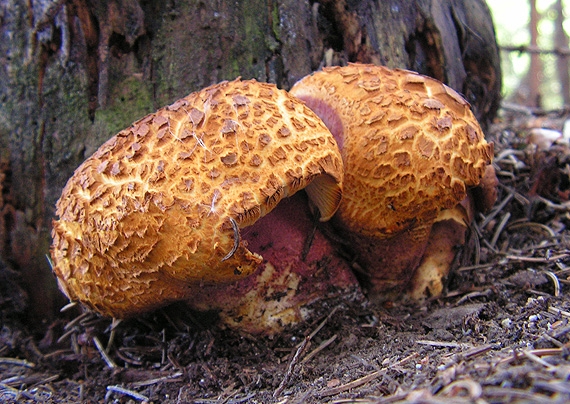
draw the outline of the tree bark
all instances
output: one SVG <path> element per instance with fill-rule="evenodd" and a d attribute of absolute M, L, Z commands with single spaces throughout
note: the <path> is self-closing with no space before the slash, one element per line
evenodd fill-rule
<path fill-rule="evenodd" d="M 466 95 L 483 124 L 493 119 L 499 100 L 501 80 L 498 51 L 490 14 L 483 0 L 384 0 L 321 0 L 168 1 L 132 0 L 0 0 L 1 69 L 0 82 L 0 256 L 21 274 L 21 280 L 29 296 L 29 320 L 35 324 L 49 321 L 63 301 L 57 289 L 46 259 L 50 242 L 50 228 L 56 200 L 74 169 L 104 141 L 136 119 L 191 92 L 217 82 L 242 77 L 275 83 L 286 90 L 300 78 L 326 65 L 365 62 L 416 70 L 445 82 Z"/>
<path fill-rule="evenodd" d="M 568 55 L 559 55 L 556 64 L 560 86 L 560 90 L 562 97 L 563 106 L 570 106 L 570 63 Z M 557 0 L 554 6 L 554 10 L 556 11 L 555 30 L 555 36 L 554 40 L 556 49 L 568 49 L 569 45 L 569 40 L 564 27 L 564 22 L 565 18 L 563 4 L 562 0 Z"/>
<path fill-rule="evenodd" d="M 530 54 L 530 64 L 528 72 L 529 93 L 527 100 L 527 105 L 531 107 L 542 107 L 542 97 L 540 89 L 540 84 L 542 80 L 543 68 L 540 54 Z M 538 24 L 541 18 L 537 9 L 536 0 L 530 0 L 530 18 L 529 22 L 530 40 L 530 47 L 538 47 Z"/>

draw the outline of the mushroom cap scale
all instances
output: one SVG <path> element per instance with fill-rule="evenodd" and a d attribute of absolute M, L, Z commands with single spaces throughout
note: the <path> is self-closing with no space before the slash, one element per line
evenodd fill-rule
<path fill-rule="evenodd" d="M 492 144 L 488 144 L 468 104 L 457 92 L 434 79 L 409 71 L 370 65 L 350 64 L 349 66 L 327 68 L 304 78 L 294 85 L 290 92 L 302 100 L 321 117 L 336 139 L 341 149 L 345 170 L 343 199 L 337 215 L 343 226 L 365 237 L 385 238 L 417 226 L 421 223 L 431 224 L 440 210 L 452 208 L 465 197 L 467 188 L 477 185 L 493 154 Z"/>
<path fill-rule="evenodd" d="M 79 167 L 66 185 L 56 206 L 59 219 L 53 222 L 51 253 L 60 287 L 71 300 L 78 300 L 105 314 L 122 317 L 145 311 L 185 297 L 192 292 L 188 285 L 231 282 L 252 273 L 263 259 L 249 250 L 233 226 L 232 220 L 243 229 L 271 211 L 281 199 L 305 188 L 324 221 L 334 214 L 340 202 L 342 187 L 342 163 L 335 140 L 319 118 L 302 103 L 270 84 L 236 80 L 215 85 L 190 95 L 141 119 L 109 140 Z"/>

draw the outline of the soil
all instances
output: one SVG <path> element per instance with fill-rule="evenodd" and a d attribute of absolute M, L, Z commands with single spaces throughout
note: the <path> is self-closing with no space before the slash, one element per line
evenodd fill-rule
<path fill-rule="evenodd" d="M 488 139 L 495 141 L 495 164 L 500 182 L 499 197 L 493 211 L 475 218 L 468 246 L 460 253 L 443 296 L 419 303 L 397 301 L 374 305 L 353 296 L 315 303 L 314 319 L 273 337 L 258 337 L 216 327 L 211 314 L 193 315 L 179 305 L 119 324 L 72 307 L 43 334 L 35 335 L 24 321 L 25 302 L 19 290 L 15 273 L 0 270 L 0 307 L 3 325 L 0 331 L 0 402 L 115 403 L 348 403 L 570 402 L 570 299 L 567 295 L 570 270 L 570 149 L 564 141 L 550 141 L 545 134 L 561 133 L 567 111 L 542 112 L 520 109 L 502 110 L 501 118 L 488 132 Z"/>

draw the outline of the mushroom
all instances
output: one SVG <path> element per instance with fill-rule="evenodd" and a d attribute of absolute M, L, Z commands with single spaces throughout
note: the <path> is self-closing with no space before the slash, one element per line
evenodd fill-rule
<path fill-rule="evenodd" d="M 320 119 L 302 103 L 271 84 L 236 80 L 214 85 L 190 95 L 141 119 L 106 142 L 77 169 L 64 188 L 56 207 L 58 219 L 53 222 L 51 257 L 60 288 L 73 301 L 78 301 L 103 315 L 124 318 L 160 307 L 174 301 L 191 300 L 203 290 L 230 285 L 265 267 L 261 252 L 250 251 L 242 233 L 272 211 L 283 199 L 304 188 L 313 208 L 324 222 L 332 217 L 340 203 L 343 177 L 341 158 L 335 141 Z"/>
<path fill-rule="evenodd" d="M 343 200 L 332 222 L 341 233 L 354 253 L 356 262 L 362 269 L 364 281 L 373 295 L 389 297 L 407 290 L 426 250 L 433 225 L 438 219 L 443 225 L 445 216 L 460 212 L 458 206 L 467 195 L 469 189 L 478 185 L 493 155 L 493 146 L 487 142 L 468 104 L 457 92 L 434 79 L 409 71 L 370 65 L 352 64 L 344 67 L 328 68 L 304 78 L 294 85 L 290 92 L 302 100 L 323 120 L 334 136 L 341 150 L 345 172 Z M 445 233 L 438 230 L 438 236 L 446 238 Z"/>
<path fill-rule="evenodd" d="M 488 165 L 478 186 L 468 190 L 467 196 L 457 205 L 453 208 L 440 211 L 432 226 L 424 254 L 420 263 L 408 287 L 408 296 L 415 300 L 421 300 L 430 296 L 440 296 L 444 289 L 444 282 L 455 260 L 458 248 L 466 243 L 469 227 L 475 216 L 475 212 L 487 213 L 491 209 L 496 201 L 498 181 L 493 165 Z"/>

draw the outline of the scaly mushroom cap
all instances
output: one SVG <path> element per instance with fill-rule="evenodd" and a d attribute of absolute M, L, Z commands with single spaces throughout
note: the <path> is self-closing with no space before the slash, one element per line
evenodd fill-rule
<path fill-rule="evenodd" d="M 478 184 L 493 154 L 492 144 L 488 144 L 467 102 L 455 91 L 434 79 L 409 71 L 370 65 L 350 64 L 349 66 L 328 68 L 304 78 L 293 86 L 290 93 L 304 101 L 325 123 L 340 145 L 345 171 L 343 200 L 335 218 L 370 277 L 369 281 L 377 291 L 392 289 L 400 290 L 410 279 L 418 265 L 425 249 L 430 229 L 439 212 L 454 207 L 465 198 L 467 189 Z"/>
<path fill-rule="evenodd" d="M 73 301 L 77 300 L 106 315 L 125 317 L 183 299 L 192 293 L 191 285 L 233 282 L 252 273 L 263 260 L 260 256 L 249 251 L 245 242 L 239 240 L 239 229 L 250 225 L 273 209 L 282 199 L 304 188 L 325 221 L 335 213 L 341 198 L 342 164 L 336 143 L 322 121 L 302 103 L 270 84 L 238 80 L 218 84 L 192 94 L 138 121 L 109 140 L 78 168 L 65 187 L 57 204 L 58 220 L 53 223 L 51 255 L 61 290 Z"/>
<path fill-rule="evenodd" d="M 336 138 L 340 146 L 345 168 L 345 185 L 342 203 L 338 213 L 343 223 L 352 230 L 365 235 L 384 238 L 423 222 L 432 221 L 440 210 L 453 207 L 465 197 L 467 187 L 477 185 L 492 157 L 493 149 L 487 142 L 467 102 L 455 91 L 436 80 L 410 71 L 389 69 L 381 66 L 352 64 L 345 67 L 333 67 L 306 77 L 294 85 L 290 93 L 306 102 L 308 106 L 320 116 Z"/>

